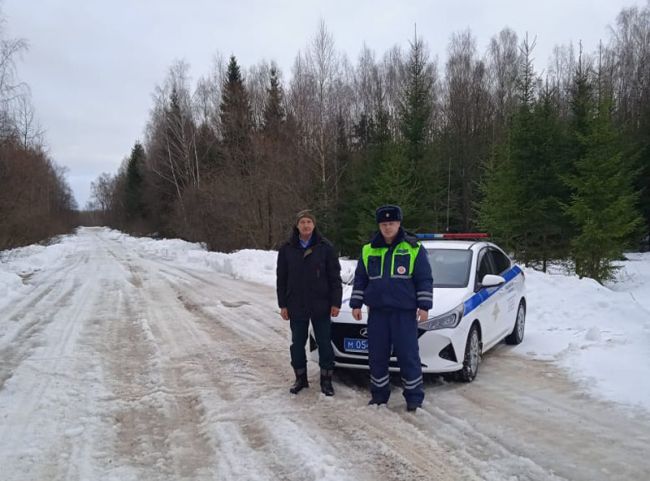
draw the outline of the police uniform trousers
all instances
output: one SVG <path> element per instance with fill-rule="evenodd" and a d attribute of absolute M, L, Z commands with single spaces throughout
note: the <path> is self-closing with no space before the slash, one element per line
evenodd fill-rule
<path fill-rule="evenodd" d="M 422 370 L 419 353 L 416 311 L 410 310 L 370 308 L 368 322 L 369 359 L 372 399 L 383 404 L 388 401 L 390 394 L 389 369 L 389 360 L 392 348 L 397 358 L 403 385 L 403 395 L 406 400 L 407 404 L 420 405 L 424 398 Z"/>

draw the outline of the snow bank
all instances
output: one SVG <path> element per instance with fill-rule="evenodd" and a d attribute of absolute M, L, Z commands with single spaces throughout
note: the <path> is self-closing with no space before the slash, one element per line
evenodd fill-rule
<path fill-rule="evenodd" d="M 164 259 L 174 261 L 192 268 L 205 269 L 221 273 L 236 279 L 259 283 L 275 287 L 276 279 L 277 251 L 270 251 L 251 249 L 243 249 L 232 253 L 208 252 L 202 244 L 188 242 L 176 239 L 166 239 L 134 238 L 116 231 L 111 231 L 114 239 L 131 243 L 133 248 Z M 350 282 L 353 278 L 357 260 L 341 259 L 341 276 L 345 282 Z"/>
<path fill-rule="evenodd" d="M 32 287 L 31 279 L 33 275 L 45 267 L 51 268 L 60 264 L 66 256 L 75 250 L 74 236 L 61 236 L 56 239 L 54 244 L 46 246 L 42 245 L 33 245 L 4 251 L 0 251 L 0 309 L 15 301 L 21 295 Z"/>
<path fill-rule="evenodd" d="M 12 272 L 1 271 L 2 267 L 0 264 L 0 308 L 12 301 L 18 296 L 21 290 L 25 287 L 20 276 Z"/>
<path fill-rule="evenodd" d="M 528 306 L 526 336 L 523 343 L 515 348 L 515 352 L 538 359 L 551 360 L 562 366 L 591 393 L 616 402 L 650 407 L 650 310 L 637 300 L 643 297 L 648 298 L 650 284 L 639 282 L 639 277 L 633 277 L 634 281 L 628 284 L 622 282 L 605 287 L 590 279 L 580 279 L 575 276 L 545 274 L 525 269 Z M 646 256 L 639 266 L 650 275 L 650 256 Z M 623 279 L 628 278 L 631 264 L 626 262 L 621 273 Z"/>

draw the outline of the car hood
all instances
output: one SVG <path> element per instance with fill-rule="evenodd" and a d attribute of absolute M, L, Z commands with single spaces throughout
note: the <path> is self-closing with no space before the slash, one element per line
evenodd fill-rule
<path fill-rule="evenodd" d="M 437 316 L 445 313 L 453 309 L 466 300 L 469 293 L 467 288 L 434 288 L 433 293 L 433 307 L 429 314 L 432 316 Z"/>
<path fill-rule="evenodd" d="M 446 313 L 465 301 L 470 296 L 471 292 L 466 288 L 434 288 L 433 293 L 433 309 L 429 312 L 430 316 L 436 316 Z M 350 311 L 349 302 L 352 291 L 352 285 L 344 285 L 343 292 L 342 305 L 341 309 L 344 311 Z M 362 310 L 366 310 L 365 304 Z"/>

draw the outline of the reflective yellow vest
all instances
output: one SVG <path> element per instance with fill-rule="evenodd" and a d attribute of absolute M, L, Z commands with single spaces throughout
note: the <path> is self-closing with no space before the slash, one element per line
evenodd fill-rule
<path fill-rule="evenodd" d="M 411 279 L 413 272 L 416 258 L 421 247 L 419 242 L 415 247 L 406 241 L 401 241 L 393 250 L 390 269 L 390 277 L 394 278 Z M 374 247 L 369 243 L 363 246 L 362 253 L 362 258 L 369 280 L 378 279 L 382 277 L 385 257 L 390 247 Z"/>

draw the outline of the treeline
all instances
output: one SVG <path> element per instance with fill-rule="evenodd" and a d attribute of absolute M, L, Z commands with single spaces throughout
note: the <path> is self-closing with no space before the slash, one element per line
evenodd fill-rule
<path fill-rule="evenodd" d="M 27 47 L 25 40 L 8 39 L 4 38 L 0 19 L 0 250 L 38 242 L 59 234 L 70 232 L 76 221 L 76 206 L 70 189 L 64 178 L 64 170 L 56 165 L 48 156 L 43 145 L 43 134 L 35 118 L 27 86 L 16 77 L 15 60 Z"/>
<path fill-rule="evenodd" d="M 377 205 L 389 202 L 403 205 L 406 227 L 415 231 L 488 231 L 523 262 L 544 268 L 550 259 L 569 259 L 577 272 L 601 280 L 610 277 L 612 261 L 650 229 L 650 47 L 650 3 L 644 8 L 623 9 L 612 26 L 610 38 L 589 54 L 572 46 L 558 46 L 544 72 L 534 71 L 534 38 L 520 36 L 506 28 L 494 36 L 483 54 L 469 30 L 451 36 L 442 73 L 422 39 L 415 37 L 405 52 L 397 46 L 380 57 L 364 45 L 355 65 L 336 50 L 334 40 L 323 23 L 310 43 L 296 57 L 288 83 L 274 64 L 262 62 L 243 73 L 235 57 L 215 63 L 214 71 L 191 87 L 184 62 L 175 63 L 157 92 L 143 143 L 136 143 L 117 175 L 104 174 L 91 185 L 96 203 L 112 226 L 136 232 L 152 232 L 206 242 L 210 249 L 275 248 L 285 239 L 295 212 L 306 207 L 316 210 L 322 230 L 347 254 L 356 254 L 375 227 L 373 213 Z"/>

